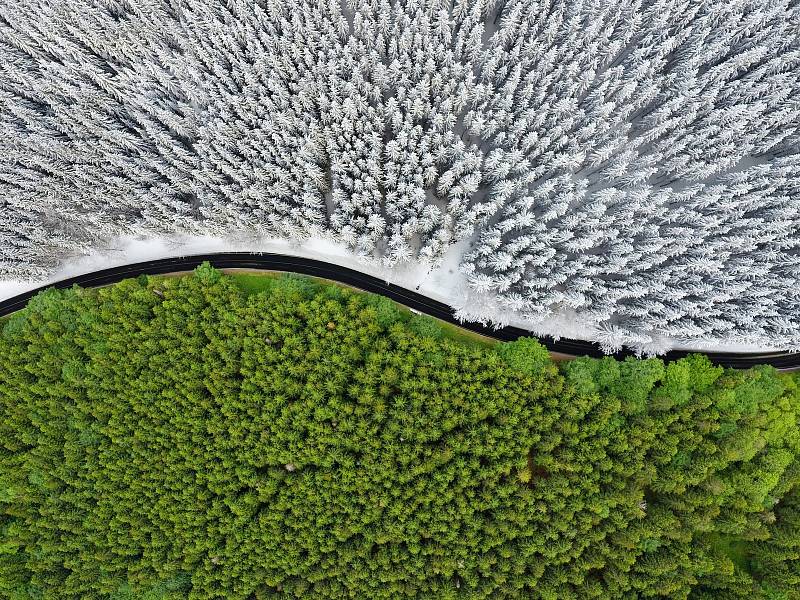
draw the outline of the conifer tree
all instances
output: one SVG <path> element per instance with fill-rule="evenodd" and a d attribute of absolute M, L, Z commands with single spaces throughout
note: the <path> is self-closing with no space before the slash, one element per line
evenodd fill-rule
<path fill-rule="evenodd" d="M 597 328 L 593 337 L 607 348 L 654 348 L 660 340 L 743 342 L 799 349 L 797 286 L 800 60 L 800 8 L 794 0 L 733 0 L 718 4 L 695 0 L 537 0 L 293 2 L 228 1 L 6 0 L 0 8 L 0 198 L 0 277 L 43 277 L 67 259 L 102 247 L 116 234 L 247 234 L 298 240 L 325 235 L 390 268 L 411 261 L 435 264 L 460 240 L 474 244 L 460 260 L 466 281 L 533 325 L 570 310 Z"/>

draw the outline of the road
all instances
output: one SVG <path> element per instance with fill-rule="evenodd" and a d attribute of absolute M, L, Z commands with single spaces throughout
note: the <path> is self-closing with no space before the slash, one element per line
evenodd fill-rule
<path fill-rule="evenodd" d="M 47 285 L 0 302 L 0 316 L 5 316 L 23 308 L 31 297 L 47 287 L 67 288 L 77 284 L 85 288 L 106 285 L 143 274 L 153 275 L 189 271 L 206 261 L 219 269 L 232 268 L 263 270 L 298 273 L 331 280 L 366 291 L 383 295 L 410 308 L 486 336 L 503 341 L 512 341 L 522 337 L 534 337 L 528 330 L 510 326 L 497 329 L 474 322 L 460 322 L 454 318 L 452 309 L 447 305 L 410 290 L 386 282 L 378 278 L 344 267 L 312 259 L 267 253 L 216 253 L 161 259 L 131 264 L 77 276 Z M 760 364 L 768 364 L 785 371 L 800 370 L 800 353 L 777 352 L 750 353 L 704 352 L 713 363 L 742 370 Z M 605 355 L 597 343 L 578 340 L 537 337 L 539 341 L 552 352 L 566 355 L 601 357 Z M 666 361 L 677 360 L 692 352 L 683 350 L 673 350 L 660 357 Z M 634 356 L 633 352 L 624 350 L 611 355 L 618 359 Z"/>

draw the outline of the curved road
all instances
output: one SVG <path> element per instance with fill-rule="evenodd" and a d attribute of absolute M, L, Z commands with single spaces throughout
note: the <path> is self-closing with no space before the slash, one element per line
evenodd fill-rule
<path fill-rule="evenodd" d="M 474 322 L 460 322 L 454 318 L 452 309 L 447 305 L 410 290 L 387 283 L 380 279 L 348 268 L 312 259 L 267 253 L 216 253 L 154 260 L 116 267 L 74 277 L 46 285 L 0 302 L 0 317 L 22 309 L 31 297 L 48 287 L 67 288 L 77 284 L 83 287 L 101 286 L 144 274 L 153 275 L 192 270 L 206 260 L 217 268 L 240 268 L 298 273 L 332 280 L 370 292 L 380 294 L 418 311 L 494 339 L 509 341 L 522 337 L 533 336 L 528 330 L 510 326 L 497 329 Z M 715 364 L 740 369 L 760 364 L 769 364 L 781 370 L 800 370 L 800 353 L 777 352 L 767 353 L 744 353 L 704 352 Z M 549 337 L 538 337 L 539 341 L 552 352 L 575 356 L 605 357 L 598 343 L 561 338 L 557 341 Z M 677 360 L 692 352 L 683 350 L 673 350 L 662 356 L 665 361 Z M 635 355 L 631 351 L 623 350 L 612 355 L 618 359 Z"/>

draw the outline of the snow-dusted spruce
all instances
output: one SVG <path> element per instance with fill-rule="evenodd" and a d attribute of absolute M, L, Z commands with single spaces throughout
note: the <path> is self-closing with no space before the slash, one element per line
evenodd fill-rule
<path fill-rule="evenodd" d="M 3 0 L 0 13 L 0 276 L 28 277 L 46 274 L 62 258 L 81 253 L 118 233 L 225 233 L 247 231 L 270 236 L 331 235 L 361 254 L 378 256 L 388 266 L 408 260 L 436 261 L 456 240 L 475 242 L 462 267 L 472 284 L 535 322 L 570 309 L 599 324 L 604 345 L 645 347 L 655 334 L 680 340 L 758 339 L 800 350 L 800 5 L 796 0 L 553 0 L 343 0 L 286 2 L 282 0 Z"/>

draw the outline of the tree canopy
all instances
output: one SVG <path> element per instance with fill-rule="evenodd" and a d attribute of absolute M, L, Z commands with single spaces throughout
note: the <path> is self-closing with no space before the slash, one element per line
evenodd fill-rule
<path fill-rule="evenodd" d="M 265 292 L 245 294 L 232 279 L 205 265 L 189 277 L 128 280 L 105 288 L 43 292 L 4 324 L 0 338 L 0 597 L 15 599 L 126 598 L 411 598 L 761 598 L 794 600 L 800 597 L 800 393 L 793 377 L 767 367 L 725 372 L 700 355 L 665 365 L 659 360 L 578 359 L 557 366 L 532 339 L 486 348 L 454 342 L 433 326 L 376 297 L 296 277 L 276 278 Z"/>

